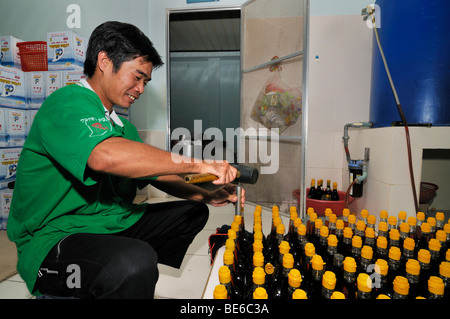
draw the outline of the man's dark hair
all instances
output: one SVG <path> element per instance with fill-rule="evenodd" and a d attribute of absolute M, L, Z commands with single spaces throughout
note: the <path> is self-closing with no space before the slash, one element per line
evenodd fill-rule
<path fill-rule="evenodd" d="M 143 57 L 148 62 L 153 63 L 153 69 L 157 69 L 164 64 L 160 56 L 147 36 L 135 26 L 130 24 L 114 21 L 109 21 L 98 26 L 91 34 L 86 52 L 86 59 L 84 65 L 84 72 L 87 77 L 92 77 L 96 69 L 99 51 L 105 51 L 113 63 L 115 73 L 119 70 L 123 62 L 127 62 L 139 57 Z"/>

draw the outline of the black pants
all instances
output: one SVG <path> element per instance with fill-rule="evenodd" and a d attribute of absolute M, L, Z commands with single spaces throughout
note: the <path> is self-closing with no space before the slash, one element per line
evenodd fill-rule
<path fill-rule="evenodd" d="M 150 204 L 140 220 L 128 229 L 119 233 L 108 235 L 83 233 L 71 235 L 61 240 L 49 253 L 42 264 L 35 286 L 41 293 L 52 296 L 86 298 L 153 298 L 156 283 L 159 275 L 157 263 L 179 268 L 187 250 L 194 238 L 203 228 L 208 220 L 209 213 L 206 204 L 188 201 L 177 201 L 154 204 Z"/>

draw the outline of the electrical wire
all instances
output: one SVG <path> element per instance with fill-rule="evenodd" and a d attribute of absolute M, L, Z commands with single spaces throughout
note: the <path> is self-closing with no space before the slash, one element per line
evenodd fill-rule
<path fill-rule="evenodd" d="M 408 157 L 409 168 L 411 185 L 413 194 L 415 209 L 417 214 L 419 209 L 418 205 L 416 188 L 415 185 L 412 159 L 410 137 L 409 130 L 405 115 L 398 97 L 398 95 L 393 82 L 387 63 L 380 41 L 375 21 L 374 15 L 372 15 L 373 28 L 375 33 L 376 39 L 388 78 L 395 100 L 398 112 L 402 121 L 404 125 L 407 145 Z"/>

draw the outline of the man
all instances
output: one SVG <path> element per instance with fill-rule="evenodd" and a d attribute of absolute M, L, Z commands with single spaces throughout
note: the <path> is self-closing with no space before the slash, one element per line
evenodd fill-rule
<path fill-rule="evenodd" d="M 208 217 L 208 208 L 204 203 L 220 206 L 237 200 L 234 187 L 229 184 L 236 176 L 236 169 L 226 163 L 195 163 L 190 159 L 173 161 L 171 156 L 178 156 L 142 143 L 134 126 L 113 111 L 113 105 L 129 108 L 143 93 L 145 85 L 151 80 L 152 71 L 163 64 L 160 57 L 147 37 L 133 25 L 116 22 L 106 22 L 95 29 L 89 39 L 84 70 L 88 80 L 57 90 L 47 98 L 36 116 L 20 157 L 8 225 L 8 237 L 18 245 L 18 271 L 32 294 L 85 298 L 152 298 L 158 275 L 157 262 L 179 268 L 188 247 L 196 235 L 204 226 Z M 165 191 L 188 200 L 149 205 L 133 205 L 137 186 L 143 187 L 149 183 Z M 183 173 L 210 173 L 220 177 L 213 183 L 225 185 L 211 192 L 187 183 L 178 175 Z"/>

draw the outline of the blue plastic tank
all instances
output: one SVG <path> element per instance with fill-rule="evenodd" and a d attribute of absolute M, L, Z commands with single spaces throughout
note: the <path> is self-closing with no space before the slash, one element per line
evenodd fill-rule
<path fill-rule="evenodd" d="M 425 124 L 429 123 L 434 126 L 450 126 L 450 38 L 449 34 L 450 28 L 450 0 L 378 0 L 374 3 L 378 6 L 382 27 L 377 29 L 386 59 L 408 124 Z M 373 50 L 370 110 L 370 121 L 377 127 L 391 126 L 394 121 L 401 121 L 376 40 L 373 34 Z"/>

